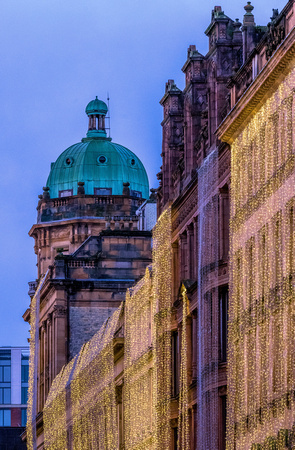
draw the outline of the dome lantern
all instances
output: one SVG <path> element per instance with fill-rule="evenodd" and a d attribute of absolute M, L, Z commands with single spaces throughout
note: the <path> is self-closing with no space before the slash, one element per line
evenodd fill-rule
<path fill-rule="evenodd" d="M 105 117 L 108 111 L 108 108 L 106 104 L 96 96 L 95 100 L 90 101 L 86 107 L 85 111 L 89 118 L 89 123 L 88 128 L 87 137 L 98 137 L 106 138 L 107 134 L 105 128 Z"/>

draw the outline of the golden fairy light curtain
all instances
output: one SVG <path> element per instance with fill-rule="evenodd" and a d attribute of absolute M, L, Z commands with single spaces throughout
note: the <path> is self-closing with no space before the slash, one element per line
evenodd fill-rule
<path fill-rule="evenodd" d="M 167 208 L 159 218 L 153 232 L 153 340 L 154 364 L 153 397 L 153 402 L 155 410 L 155 449 L 169 449 L 171 444 L 170 413 L 171 381 L 171 324 L 172 272 L 171 230 L 171 208 Z"/>
<path fill-rule="evenodd" d="M 252 450 L 278 448 L 292 448 L 295 411 L 294 389 L 295 383 L 295 330 L 294 217 L 295 195 L 294 108 L 295 69 L 294 68 L 255 115 L 233 143 L 231 168 L 232 178 L 231 193 L 232 197 L 231 216 L 231 268 L 229 316 L 229 351 L 228 374 L 229 392 L 227 449 Z"/>
<path fill-rule="evenodd" d="M 219 220 L 218 189 L 218 150 L 216 149 L 206 157 L 198 171 L 198 206 L 199 210 L 198 223 L 198 276 L 198 296 L 197 319 L 198 338 L 197 383 L 197 445 L 199 450 L 215 449 L 219 446 L 218 410 L 219 406 L 218 383 L 219 348 L 218 339 L 219 335 L 218 308 L 218 289 L 214 288 L 219 282 Z M 216 195 L 212 195 L 215 191 Z"/>
<path fill-rule="evenodd" d="M 189 311 L 189 307 L 186 288 L 185 290 L 184 285 L 182 288 L 182 300 L 183 304 L 182 317 L 181 349 L 180 379 L 179 388 L 179 403 L 178 426 L 178 447 L 184 450 L 190 450 L 189 433 L 188 401 L 188 363 L 187 359 L 188 357 L 187 334 L 187 318 Z"/>
<path fill-rule="evenodd" d="M 153 233 L 153 269 L 147 268 L 145 276 L 136 286 L 127 293 L 125 309 L 125 333 L 124 398 L 125 448 L 138 450 L 151 449 L 168 449 L 171 443 L 170 412 L 171 382 L 171 292 L 171 269 L 171 211 L 169 207 L 159 218 Z"/>
<path fill-rule="evenodd" d="M 40 291 L 48 273 L 48 270 L 45 276 L 41 277 L 38 285 L 30 305 L 30 346 L 29 369 L 29 383 L 28 392 L 27 415 L 27 446 L 28 450 L 34 450 L 37 448 L 36 439 L 36 425 L 37 403 L 37 378 L 38 356 L 39 330 L 39 317 L 40 295 Z"/>
<path fill-rule="evenodd" d="M 124 414 L 116 400 L 113 341 L 123 304 L 88 343 L 83 346 L 79 354 L 65 367 L 55 379 L 50 390 L 44 409 L 44 424 L 45 448 L 49 450 L 66 449 L 80 450 L 91 449 L 114 450 L 123 445 L 126 450 L 158 450 L 169 449 L 171 444 L 170 411 L 171 387 L 171 288 L 172 282 L 171 241 L 171 211 L 169 207 L 159 218 L 153 234 L 153 266 L 147 268 L 144 278 L 133 288 L 127 291 L 124 307 L 124 375 L 123 398 Z M 183 383 L 181 407 L 183 442 L 188 443 L 188 412 L 186 364 L 186 355 L 183 353 Z M 184 299 L 185 308 L 183 320 L 186 321 L 187 311 L 187 299 L 185 294 Z M 184 353 L 186 348 L 186 334 L 184 332 L 182 346 Z M 185 444 L 183 450 L 189 447 Z"/>
<path fill-rule="evenodd" d="M 154 417 L 152 403 L 153 358 L 152 347 L 152 317 L 151 312 L 153 297 L 152 299 L 151 279 L 150 268 L 147 268 L 144 278 L 132 289 L 127 292 L 125 306 L 125 335 L 124 358 L 124 439 L 126 449 L 148 449 L 154 448 Z"/>
<path fill-rule="evenodd" d="M 76 450 L 94 449 L 113 450 L 117 449 L 118 441 L 118 432 L 117 428 L 114 367 L 113 339 L 122 308 L 122 304 L 105 323 L 99 331 L 81 349 L 78 355 L 66 366 L 62 370 L 53 383 L 44 408 L 44 425 L 45 449 L 52 450 L 72 448 Z"/>

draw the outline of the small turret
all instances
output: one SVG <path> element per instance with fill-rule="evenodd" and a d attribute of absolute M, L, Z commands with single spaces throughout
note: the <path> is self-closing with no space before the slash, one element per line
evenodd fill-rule
<path fill-rule="evenodd" d="M 246 6 L 244 8 L 246 12 L 243 19 L 243 25 L 242 29 L 243 35 L 243 62 L 245 62 L 250 53 L 253 49 L 255 46 L 255 34 L 256 30 L 255 29 L 256 25 L 254 20 L 254 16 L 252 13 L 254 7 L 252 6 L 250 1 L 248 1 Z"/>
<path fill-rule="evenodd" d="M 95 100 L 89 102 L 85 110 L 85 111 L 89 118 L 89 124 L 88 128 L 87 137 L 99 137 L 106 138 L 105 121 L 105 117 L 108 111 L 107 105 L 96 96 Z"/>

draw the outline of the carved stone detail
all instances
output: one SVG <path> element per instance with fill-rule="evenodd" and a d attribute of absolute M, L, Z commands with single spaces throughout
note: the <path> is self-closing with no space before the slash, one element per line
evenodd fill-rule
<path fill-rule="evenodd" d="M 65 317 L 67 313 L 67 308 L 64 307 L 59 305 L 55 305 L 53 311 L 54 316 L 57 317 Z"/>

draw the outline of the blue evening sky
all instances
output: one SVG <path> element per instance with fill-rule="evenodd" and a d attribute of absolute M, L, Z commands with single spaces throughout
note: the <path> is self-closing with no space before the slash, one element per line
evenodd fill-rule
<path fill-rule="evenodd" d="M 211 11 L 214 5 L 221 5 L 225 13 L 233 19 L 238 18 L 242 21 L 246 1 L 238 0 L 208 1 L 190 0 L 55 0 L 9 0 L 0 4 L 0 71 L 1 75 L 0 94 L 1 152 L 0 179 L 1 206 L 0 239 L 1 254 L 0 267 L 1 286 L 0 321 L 0 345 L 27 345 L 29 326 L 23 322 L 22 315 L 29 305 L 28 282 L 36 278 L 36 261 L 33 248 L 34 243 L 27 233 L 35 221 L 38 196 L 46 182 L 51 163 L 69 146 L 80 141 L 87 131 L 87 118 L 84 112 L 86 104 L 96 96 L 105 101 L 109 91 L 111 115 L 111 135 L 114 141 L 128 147 L 138 155 L 147 169 L 151 187 L 157 187 L 156 174 L 160 168 L 162 107 L 158 103 L 164 93 L 165 82 L 172 78 L 182 90 L 185 81 L 181 69 L 186 59 L 188 45 L 195 44 L 201 53 L 206 54 L 209 43 L 204 33 L 211 20 Z M 282 9 L 287 0 L 253 0 L 256 25 L 266 25 L 274 8 Z"/>

